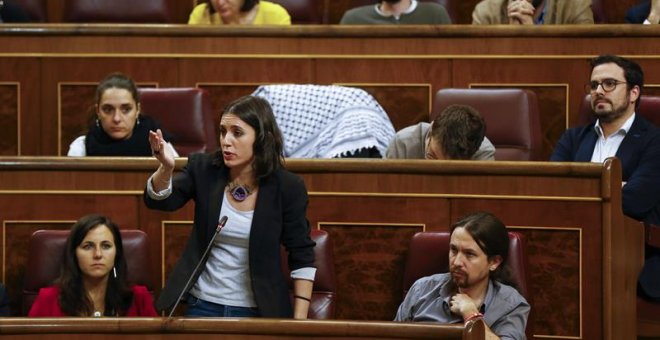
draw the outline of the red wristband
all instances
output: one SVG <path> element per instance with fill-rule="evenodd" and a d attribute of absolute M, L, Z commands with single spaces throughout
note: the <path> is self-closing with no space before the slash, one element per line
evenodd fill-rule
<path fill-rule="evenodd" d="M 465 318 L 465 324 L 466 324 L 471 321 L 478 318 L 483 318 L 484 315 L 482 313 L 478 312 L 472 315 L 467 318 Z"/>

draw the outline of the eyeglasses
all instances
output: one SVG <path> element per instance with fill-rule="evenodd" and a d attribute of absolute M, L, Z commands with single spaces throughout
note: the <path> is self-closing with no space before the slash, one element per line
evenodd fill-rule
<path fill-rule="evenodd" d="M 624 81 L 619 81 L 615 79 L 606 79 L 601 82 L 596 81 L 592 81 L 588 84 L 585 87 L 586 92 L 594 92 L 599 88 L 597 87 L 601 86 L 604 92 L 610 92 L 614 91 L 619 84 L 626 84 L 626 82 Z"/>

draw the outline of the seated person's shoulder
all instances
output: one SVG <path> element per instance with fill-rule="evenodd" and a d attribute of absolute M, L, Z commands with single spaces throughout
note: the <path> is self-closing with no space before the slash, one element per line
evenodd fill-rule
<path fill-rule="evenodd" d="M 472 24 L 496 24 L 505 23 L 501 17 L 501 10 L 504 5 L 504 1 L 508 0 L 483 0 L 475 6 L 472 15 Z"/>
<path fill-rule="evenodd" d="M 285 13 L 289 14 L 288 13 L 288 11 L 281 5 L 280 4 L 268 1 L 260 1 L 259 4 L 262 10 L 270 12 Z"/>
<path fill-rule="evenodd" d="M 149 294 L 149 292 L 146 286 L 140 285 L 135 285 L 131 287 L 134 294 L 141 294 L 139 295 Z"/>
<path fill-rule="evenodd" d="M 570 13 L 572 15 L 566 15 L 560 24 L 594 24 L 594 17 L 592 9 L 592 5 L 591 0 L 583 0 L 575 1 L 564 2 L 565 7 L 563 10 L 559 7 L 558 12 L 566 13 Z"/>
<path fill-rule="evenodd" d="M 426 134 L 430 128 L 430 123 L 422 122 L 415 125 L 406 127 L 398 131 L 393 139 L 391 140 L 387 150 L 385 158 L 389 158 L 394 159 L 398 158 L 403 159 L 407 158 L 422 159 L 424 158 L 424 139 Z"/>
<path fill-rule="evenodd" d="M 366 15 L 370 14 L 370 11 L 374 11 L 374 5 L 365 5 L 367 6 L 362 6 L 350 9 L 345 12 L 340 21 L 340 24 L 346 24 L 350 25 L 355 24 L 365 24 L 369 23 L 365 19 Z"/>
<path fill-rule="evenodd" d="M 648 16 L 650 12 L 651 6 L 651 1 L 645 1 L 629 8 L 626 13 L 625 18 L 625 23 L 632 23 L 639 24 L 644 23 Z"/>
<path fill-rule="evenodd" d="M 48 287 L 40 288 L 39 292 L 39 296 L 42 297 L 52 297 L 57 298 L 59 295 L 59 288 L 55 286 L 52 286 Z"/>
<path fill-rule="evenodd" d="M 430 123 L 425 122 L 421 122 L 419 123 L 414 125 L 408 126 L 398 131 L 396 135 L 405 135 L 417 132 L 422 133 L 426 133 L 430 127 Z"/>
<path fill-rule="evenodd" d="M 497 296 L 493 303 L 497 305 L 499 310 L 501 310 L 504 315 L 508 315 L 512 313 L 518 314 L 519 313 L 526 314 L 529 312 L 530 306 L 527 301 L 518 290 L 511 286 L 494 281 L 493 285 Z"/>
<path fill-rule="evenodd" d="M 483 0 L 481 1 L 475 5 L 475 11 L 478 10 L 486 11 L 490 13 L 495 12 L 499 13 L 499 12 L 504 4 L 506 0 Z"/>
<path fill-rule="evenodd" d="M 433 2 L 418 2 L 418 8 L 415 10 L 432 12 L 437 14 L 440 13 L 447 13 L 447 11 L 445 7 L 437 3 Z"/>
<path fill-rule="evenodd" d="M 287 25 L 291 25 L 291 19 L 290 15 L 284 7 L 276 3 L 265 1 L 261 1 L 259 4 L 259 11 L 263 12 L 261 14 L 263 17 L 263 22 L 255 22 L 255 24 L 264 24 Z"/>
<path fill-rule="evenodd" d="M 70 144 L 67 156 L 74 157 L 79 157 L 86 156 L 86 148 L 85 143 L 86 137 L 87 136 L 83 135 L 78 137 Z"/>
<path fill-rule="evenodd" d="M 435 288 L 440 286 L 444 286 L 451 278 L 450 274 L 446 273 L 441 273 L 423 277 L 416 280 L 411 288 L 411 292 L 414 289 L 418 291 L 427 291 Z"/>
<path fill-rule="evenodd" d="M 209 22 L 210 14 L 208 10 L 208 3 L 202 3 L 196 6 L 195 6 L 191 13 L 189 17 L 188 24 L 208 24 Z"/>

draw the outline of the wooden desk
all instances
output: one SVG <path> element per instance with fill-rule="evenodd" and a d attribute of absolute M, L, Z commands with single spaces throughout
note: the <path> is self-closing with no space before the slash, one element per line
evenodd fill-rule
<path fill-rule="evenodd" d="M 85 318 L 0 318 L 0 335 L 5 339 L 24 339 L 26 335 L 39 336 L 40 338 L 73 340 L 78 339 L 105 339 L 109 338 L 134 339 L 191 339 L 244 339 L 248 337 L 252 339 L 432 339 L 481 340 L 485 339 L 485 329 L 482 319 L 467 325 L 448 325 L 381 322 L 330 321 L 263 319 L 219 319 L 203 318 L 197 319 L 175 318 L 103 318 L 99 319 Z"/>
<path fill-rule="evenodd" d="M 72 140 L 84 131 L 93 102 L 95 85 L 109 73 L 119 71 L 129 74 L 142 86 L 173 87 L 201 87 L 210 91 L 214 112 L 219 112 L 231 100 L 254 91 L 258 85 L 271 83 L 334 84 L 360 87 L 373 94 L 389 115 L 396 129 L 427 120 L 434 93 L 443 88 L 525 88 L 536 92 L 539 99 L 543 137 L 543 151 L 539 159 L 547 160 L 562 131 L 578 123 L 578 111 L 584 95 L 584 85 L 589 79 L 588 59 L 604 52 L 625 55 L 638 60 L 644 69 L 648 86 L 644 94 L 660 95 L 660 47 L 657 43 L 660 27 L 637 25 L 600 25 L 535 27 L 450 25 L 446 26 L 385 27 L 343 26 L 300 26 L 284 28 L 256 27 L 191 27 L 184 25 L 18 25 L 2 24 L 0 30 L 0 156 L 36 155 L 47 156 L 65 155 Z"/>
<path fill-rule="evenodd" d="M 338 287 L 337 318 L 347 320 L 391 320 L 403 297 L 401 285 L 403 266 L 410 238 L 417 231 L 448 230 L 450 224 L 461 216 L 477 210 L 488 210 L 499 216 L 508 227 L 525 234 L 528 244 L 535 335 L 569 339 L 621 339 L 636 333 L 636 280 L 642 262 L 643 226 L 624 217 L 621 210 L 621 171 L 618 161 L 609 161 L 602 165 L 584 163 L 352 160 L 287 160 L 287 167 L 304 178 L 310 197 L 308 215 L 311 225 L 327 231 L 333 239 Z M 80 216 L 93 212 L 110 215 L 122 228 L 138 228 L 148 232 L 151 241 L 152 273 L 161 283 L 166 278 L 185 244 L 193 219 L 192 203 L 177 212 L 170 213 L 148 210 L 142 202 L 142 192 L 147 178 L 157 166 L 154 159 L 81 158 L 0 158 L 0 217 L 3 239 L 3 277 L 10 293 L 13 310 L 20 304 L 21 281 L 27 257 L 26 248 L 29 236 L 35 230 L 43 228 L 66 229 Z M 186 159 L 178 159 L 178 167 L 183 166 Z"/>

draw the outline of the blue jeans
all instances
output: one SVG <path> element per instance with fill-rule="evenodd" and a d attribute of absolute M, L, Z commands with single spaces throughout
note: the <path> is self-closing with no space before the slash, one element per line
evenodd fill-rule
<path fill-rule="evenodd" d="M 260 315 L 257 308 L 246 307 L 228 306 L 214 303 L 199 299 L 191 295 L 187 298 L 188 307 L 185 313 L 185 317 L 260 317 Z"/>

